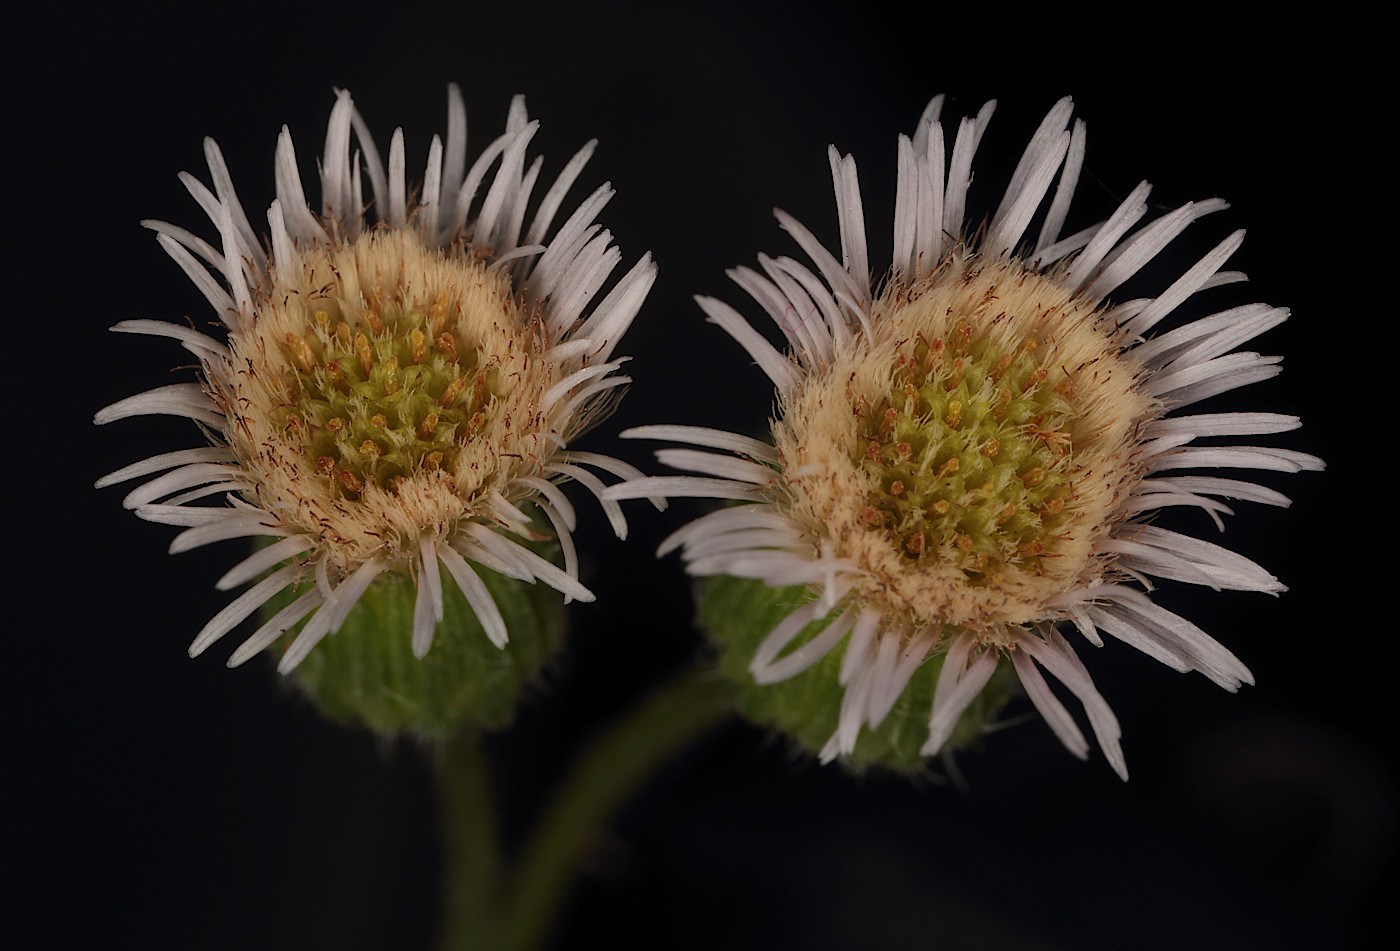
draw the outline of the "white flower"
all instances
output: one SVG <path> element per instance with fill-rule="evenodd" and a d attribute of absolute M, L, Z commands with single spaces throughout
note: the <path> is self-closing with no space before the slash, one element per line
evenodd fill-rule
<path fill-rule="evenodd" d="M 597 303 L 593 301 L 622 256 L 594 219 L 614 193 L 607 183 L 597 188 L 557 230 L 553 227 L 567 193 L 595 148 L 591 141 L 575 154 L 526 218 L 543 159 L 525 160 L 539 122 L 527 119 L 523 96 L 512 100 L 505 131 L 467 166 L 465 105 L 456 85 L 450 87 L 447 141 L 433 137 L 417 199 L 406 181 L 404 135 L 394 131 L 386 164 L 348 92 L 338 93 L 319 166 L 322 199 L 319 214 L 306 201 L 290 133 L 284 126 L 276 150 L 276 192 L 260 234 L 244 211 L 217 144 L 204 141 L 213 190 L 187 173 L 180 177 L 218 232 L 217 247 L 179 226 L 148 220 L 161 245 L 207 298 L 226 336 L 153 320 L 124 320 L 112 330 L 174 338 L 199 359 L 201 380 L 164 386 L 115 403 L 96 414 L 97 424 L 143 414 L 172 414 L 199 423 L 208 443 L 143 460 L 101 479 L 98 487 L 161 473 L 126 496 L 124 504 L 142 518 L 187 528 L 170 545 L 173 553 L 224 539 L 257 536 L 277 539 L 233 567 L 217 584 L 221 590 L 242 585 L 285 562 L 221 610 L 195 638 L 189 654 L 198 655 L 287 586 L 302 583 L 299 596 L 258 628 L 231 656 L 230 667 L 247 660 L 304 618 L 310 618 L 279 664 L 287 672 L 341 623 L 381 571 L 409 571 L 418 581 L 411 644 L 419 658 L 428 652 L 444 608 L 440 564 L 461 589 L 491 640 L 500 647 L 509 633 L 473 563 L 528 582 L 540 580 L 577 600 L 593 600 L 577 578 L 573 507 L 556 484 L 574 479 L 598 495 L 605 485 L 587 466 L 627 478 L 640 473 L 618 459 L 567 449 L 570 440 L 609 411 L 625 382 L 613 352 L 654 282 L 656 270 L 647 253 Z M 512 539 L 540 539 L 520 505 L 533 501 L 553 524 L 565 561 L 562 569 Z M 618 536 L 627 529 L 617 502 L 601 502 Z M 225 505 L 193 505 L 220 496 Z"/>
<path fill-rule="evenodd" d="M 939 751 L 1002 657 L 1009 658 L 1029 697 L 1064 744 L 1082 759 L 1090 745 L 1041 672 L 1048 672 L 1078 699 L 1109 762 L 1126 779 L 1117 720 L 1059 628 L 1067 623 L 1097 647 L 1106 632 L 1180 671 L 1197 670 L 1231 692 L 1253 678 L 1241 661 L 1195 626 L 1149 600 L 1147 575 L 1229 589 L 1278 593 L 1284 587 L 1257 564 L 1216 545 L 1147 523 L 1148 515 L 1165 506 L 1199 506 L 1219 525 L 1225 497 L 1286 506 L 1288 499 L 1266 487 L 1198 471 L 1231 468 L 1289 471 L 1322 468 L 1316 457 L 1272 447 L 1193 445 L 1200 438 L 1273 434 L 1298 427 L 1297 418 L 1267 413 L 1182 413 L 1203 399 L 1276 375 L 1280 359 L 1234 349 L 1286 319 L 1286 310 L 1261 304 L 1231 308 L 1150 338 L 1147 334 L 1194 294 L 1244 277 L 1221 269 L 1243 238 L 1233 233 L 1154 298 L 1110 303 L 1107 298 L 1197 218 L 1227 207 L 1220 199 L 1189 203 L 1146 224 L 1148 184 L 1138 186 L 1105 222 L 1060 238 L 1084 154 L 1085 132 L 1067 97 L 1055 106 L 1033 135 L 989 224 L 969 235 L 964 210 L 973 157 L 994 105 L 959 123 L 948 153 L 935 97 L 912 138 L 899 136 L 893 263 L 884 285 L 872 287 L 855 161 L 830 148 L 841 239 L 840 261 L 787 213 L 776 216 L 814 265 L 760 255 L 761 272 L 741 267 L 728 273 L 778 325 L 790 350 L 785 357 L 728 304 L 697 297 L 707 316 L 737 340 L 777 386 L 780 417 L 773 424 L 773 444 L 711 429 L 647 425 L 622 435 L 679 441 L 708 449 L 661 449 L 661 462 L 699 475 L 643 478 L 612 487 L 604 497 L 693 496 L 739 501 L 677 530 L 660 551 L 682 550 L 690 574 L 755 578 L 772 587 L 805 584 L 815 596 L 777 625 L 756 651 L 749 669 L 758 685 L 791 678 L 844 642 L 838 727 L 821 753 L 825 760 L 852 753 L 862 726 L 878 727 L 923 661 L 946 651 L 934 692 L 924 756 Z M 828 621 L 817 636 L 784 653 L 809 623 Z"/>

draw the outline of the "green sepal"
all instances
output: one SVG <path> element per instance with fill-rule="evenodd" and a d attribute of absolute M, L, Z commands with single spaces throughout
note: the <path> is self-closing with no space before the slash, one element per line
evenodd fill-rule
<path fill-rule="evenodd" d="M 326 636 L 289 676 L 328 719 L 365 727 L 382 734 L 410 733 L 433 737 L 448 737 L 470 723 L 491 730 L 509 723 L 524 690 L 559 647 L 565 632 L 565 611 L 560 592 L 542 583 L 529 584 L 474 565 L 504 618 L 510 638 L 503 649 L 493 645 L 451 575 L 440 567 L 445 613 L 435 632 L 432 648 L 422 660 L 413 656 L 410 645 L 416 590 L 413 580 L 403 571 L 386 571 L 368 588 L 337 633 Z M 287 632 L 269 653 L 280 658 L 302 627 L 300 623 Z M 263 609 L 266 616 L 290 600 L 294 593 L 289 589 Z"/>
<path fill-rule="evenodd" d="M 720 668 L 725 677 L 738 686 L 738 710 L 754 723 L 781 731 L 810 753 L 818 753 L 836 730 L 844 688 L 837 681 L 849 636 L 804 672 L 778 683 L 758 686 L 747 668 L 760 644 L 783 618 L 814 596 L 803 586 L 772 588 L 755 579 L 715 576 L 701 581 L 697 595 L 699 625 L 721 645 Z M 930 760 L 919 752 L 926 739 L 934 689 L 945 655 L 942 649 L 920 666 L 878 729 L 863 728 L 847 765 L 858 770 L 876 766 L 903 773 L 920 772 Z M 985 733 L 1007 701 L 1020 689 L 1011 664 L 1002 662 L 987 685 L 962 716 L 943 750 L 953 752 L 969 747 Z M 836 614 L 809 624 L 784 652 L 790 652 L 819 634 Z"/>

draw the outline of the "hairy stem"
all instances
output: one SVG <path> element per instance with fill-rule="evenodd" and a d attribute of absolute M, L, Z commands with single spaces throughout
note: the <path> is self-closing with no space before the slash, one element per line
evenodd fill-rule
<path fill-rule="evenodd" d="M 490 949 L 498 938 L 497 901 L 500 890 L 500 859 L 495 806 L 491 785 L 489 764 L 480 732 L 466 728 L 442 746 L 436 771 L 443 819 L 444 851 L 442 927 L 438 951 L 459 951 L 470 948 Z"/>
<path fill-rule="evenodd" d="M 508 896 L 503 947 L 509 951 L 533 951 L 543 946 L 576 867 L 609 817 L 656 767 L 721 721 L 732 711 L 731 689 L 710 671 L 693 671 L 657 689 L 598 736 L 582 754 L 524 847 Z"/>

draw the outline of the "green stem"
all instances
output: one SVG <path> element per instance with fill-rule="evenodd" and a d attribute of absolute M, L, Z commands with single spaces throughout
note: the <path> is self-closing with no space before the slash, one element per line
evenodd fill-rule
<path fill-rule="evenodd" d="M 555 914 L 584 852 L 594 843 L 602 824 L 655 767 L 719 722 L 732 710 L 731 689 L 711 671 L 693 672 L 656 690 L 593 742 L 579 760 L 525 846 L 519 862 L 505 911 L 507 928 L 502 946 L 509 951 L 534 951 L 548 938 Z"/>
<path fill-rule="evenodd" d="M 494 798 L 491 787 L 489 764 L 480 732 L 470 728 L 462 730 L 441 748 L 437 771 L 444 831 L 443 908 L 439 950 L 446 951 L 492 947 L 497 924 L 494 912 L 498 893 L 500 861 Z"/>

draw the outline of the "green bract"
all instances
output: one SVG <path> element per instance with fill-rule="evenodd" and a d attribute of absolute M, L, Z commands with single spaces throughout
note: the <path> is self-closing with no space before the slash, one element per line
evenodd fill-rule
<path fill-rule="evenodd" d="M 776 683 L 756 685 L 748 667 L 759 645 L 783 618 L 813 597 L 804 586 L 770 588 L 758 580 L 714 575 L 699 584 L 697 617 L 703 629 L 721 644 L 720 671 L 738 686 L 739 712 L 755 723 L 782 731 L 815 755 L 836 731 L 845 688 L 837 682 L 847 642 L 843 641 L 805 671 Z M 844 761 L 854 768 L 877 766 L 904 773 L 920 772 L 929 761 L 919 750 L 928 738 L 928 714 L 944 655 L 941 651 L 922 663 L 878 730 L 863 729 L 854 750 Z M 1017 690 L 1015 675 L 1003 664 L 992 679 L 962 715 L 944 751 L 954 751 L 968 747 L 977 740 Z M 834 613 L 807 626 L 788 647 L 792 651 L 819 634 L 838 615 Z"/>
<path fill-rule="evenodd" d="M 436 629 L 432 650 L 422 659 L 414 658 L 410 645 L 416 590 L 413 580 L 403 572 L 384 572 L 360 599 L 338 632 L 324 639 L 290 675 L 326 717 L 388 734 L 411 733 L 444 738 L 467 724 L 496 729 L 509 722 L 524 689 L 561 644 L 565 630 L 565 610 L 559 593 L 546 585 L 518 581 L 478 566 L 477 570 L 506 622 L 510 638 L 503 649 L 493 645 L 457 586 L 443 573 L 444 616 Z M 300 631 L 300 624 L 287 631 L 273 652 L 279 656 Z M 291 599 L 290 589 L 265 609 L 269 614 Z"/>

